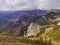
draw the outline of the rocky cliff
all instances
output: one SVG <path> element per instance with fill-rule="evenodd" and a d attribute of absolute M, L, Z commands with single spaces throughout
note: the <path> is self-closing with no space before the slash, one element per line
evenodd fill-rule
<path fill-rule="evenodd" d="M 30 25 L 28 27 L 26 35 L 23 35 L 28 37 L 30 36 L 34 36 L 37 35 L 40 31 L 40 25 L 39 25 L 35 23 L 30 23 Z"/>

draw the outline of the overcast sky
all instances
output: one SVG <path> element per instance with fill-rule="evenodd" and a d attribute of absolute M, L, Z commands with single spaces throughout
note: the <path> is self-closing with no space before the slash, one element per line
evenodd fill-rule
<path fill-rule="evenodd" d="M 0 10 L 6 11 L 15 10 L 27 10 L 40 9 L 44 10 L 51 9 L 60 9 L 60 0 L 0 0 Z"/>

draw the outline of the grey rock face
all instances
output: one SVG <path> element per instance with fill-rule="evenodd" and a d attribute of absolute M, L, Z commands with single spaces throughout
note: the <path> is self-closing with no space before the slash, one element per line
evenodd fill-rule
<path fill-rule="evenodd" d="M 33 35 L 33 36 L 37 35 L 40 31 L 40 25 L 39 25 L 35 23 L 31 23 L 28 27 L 26 35 L 24 35 L 24 37 L 28 37 Z"/>

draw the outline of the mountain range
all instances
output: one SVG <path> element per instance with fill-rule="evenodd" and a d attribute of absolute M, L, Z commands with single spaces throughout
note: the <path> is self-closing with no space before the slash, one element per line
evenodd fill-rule
<path fill-rule="evenodd" d="M 33 13 L 38 14 L 44 13 L 46 11 L 44 10 L 25 10 L 27 11 L 23 10 L 21 11 L 0 11 L 0 18 L 16 18 L 16 16 L 20 16 L 29 14 Z"/>
<path fill-rule="evenodd" d="M 36 23 L 39 24 L 39 25 L 44 26 L 44 25 L 50 25 L 53 24 L 54 22 L 52 22 L 55 19 L 60 17 L 60 10 L 53 9 L 53 10 L 7 11 L 5 12 L 5 11 L 0 11 L 0 32 L 8 32 L 12 34 L 15 34 L 15 33 L 17 34 L 18 33 L 18 35 L 23 35 L 24 34 L 24 31 L 27 31 L 28 26 L 30 25 L 30 23 Z M 17 33 L 16 33 L 17 32 Z"/>

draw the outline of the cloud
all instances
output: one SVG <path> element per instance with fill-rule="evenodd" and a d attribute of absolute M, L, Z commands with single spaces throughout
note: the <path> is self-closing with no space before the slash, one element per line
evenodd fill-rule
<path fill-rule="evenodd" d="M 0 10 L 8 11 L 9 10 L 32 10 L 38 8 L 35 6 L 37 6 L 34 0 L 0 0 L 1 4 L 0 2 Z"/>
<path fill-rule="evenodd" d="M 60 0 L 38 0 L 38 9 L 60 9 Z"/>
<path fill-rule="evenodd" d="M 45 10 L 50 9 L 60 9 L 60 0 L 0 0 L 0 10 L 6 11 L 17 10 L 27 10 L 40 9 L 45 9 L 43 10 L 47 9 Z"/>

